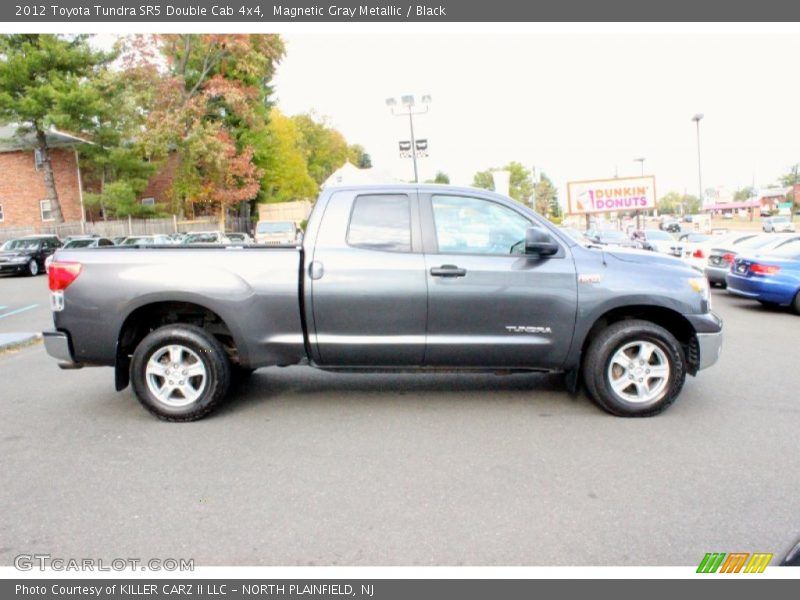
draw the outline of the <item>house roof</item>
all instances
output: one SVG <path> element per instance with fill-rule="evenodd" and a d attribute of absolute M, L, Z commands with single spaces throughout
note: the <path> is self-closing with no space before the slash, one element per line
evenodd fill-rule
<path fill-rule="evenodd" d="M 12 124 L 8 125 L 0 126 L 0 153 L 5 152 L 12 152 L 22 150 L 31 150 L 37 147 L 35 133 L 30 132 L 18 135 L 19 126 Z M 72 146 L 80 144 L 90 143 L 89 141 L 51 128 L 46 133 L 48 146 L 54 148 L 59 147 Z"/>

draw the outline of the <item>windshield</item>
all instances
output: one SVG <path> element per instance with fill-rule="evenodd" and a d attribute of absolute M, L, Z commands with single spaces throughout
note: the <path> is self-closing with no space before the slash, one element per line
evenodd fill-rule
<path fill-rule="evenodd" d="M 703 234 L 689 234 L 686 238 L 687 241 L 691 243 L 699 243 L 707 241 L 711 239 L 709 235 Z"/>
<path fill-rule="evenodd" d="M 79 248 L 91 246 L 95 243 L 95 239 L 75 239 L 77 240 L 72 240 L 68 242 L 64 245 L 64 248 Z"/>
<path fill-rule="evenodd" d="M 645 235 L 648 240 L 659 240 L 672 241 L 675 239 L 668 233 L 663 231 L 655 230 L 646 230 Z"/>
<path fill-rule="evenodd" d="M 785 223 L 789 222 L 789 221 L 788 217 L 782 216 L 780 217 L 775 217 L 771 219 L 772 223 Z"/>
<path fill-rule="evenodd" d="M 40 240 L 34 239 L 19 239 L 17 240 L 13 240 L 7 243 L 4 249 L 9 250 L 36 250 L 40 244 Z"/>
<path fill-rule="evenodd" d="M 267 234 L 280 233 L 285 233 L 290 234 L 294 232 L 294 222 L 262 222 L 257 225 L 257 233 Z"/>
<path fill-rule="evenodd" d="M 122 243 L 122 245 L 139 245 L 148 244 L 152 243 L 152 239 L 148 237 L 127 237 Z"/>
<path fill-rule="evenodd" d="M 755 249 L 761 248 L 775 242 L 776 234 L 771 235 L 760 235 L 746 240 L 736 244 L 737 248 L 742 250 Z"/>

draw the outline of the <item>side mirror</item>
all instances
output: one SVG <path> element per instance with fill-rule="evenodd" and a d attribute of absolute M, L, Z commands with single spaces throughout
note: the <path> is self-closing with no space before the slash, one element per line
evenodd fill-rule
<path fill-rule="evenodd" d="M 526 230 L 525 250 L 526 254 L 542 256 L 552 256 L 558 252 L 559 247 L 550 234 L 550 233 L 543 229 L 535 227 L 531 227 Z"/>

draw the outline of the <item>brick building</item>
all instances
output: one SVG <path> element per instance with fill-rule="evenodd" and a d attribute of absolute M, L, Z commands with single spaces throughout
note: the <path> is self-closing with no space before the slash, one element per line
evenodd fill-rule
<path fill-rule="evenodd" d="M 0 228 L 33 228 L 38 231 L 54 224 L 45 188 L 42 161 L 36 148 L 35 134 L 16 136 L 16 125 L 0 126 Z M 56 187 L 64 218 L 68 222 L 81 221 L 81 199 L 82 193 L 77 160 L 76 148 L 87 141 L 52 129 L 47 134 Z"/>

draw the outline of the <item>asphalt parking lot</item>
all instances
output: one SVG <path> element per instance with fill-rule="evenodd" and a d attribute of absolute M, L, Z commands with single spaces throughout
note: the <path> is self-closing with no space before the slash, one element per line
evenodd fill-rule
<path fill-rule="evenodd" d="M 542 375 L 335 375 L 299 367 L 259 370 L 217 415 L 197 423 L 173 424 L 157 421 L 139 406 L 130 390 L 115 393 L 111 369 L 59 370 L 40 345 L 0 355 L 0 504 L 0 564 L 9 565 L 19 553 L 72 557 L 192 558 L 200 565 L 696 565 L 706 552 L 771 552 L 780 558 L 800 537 L 796 490 L 800 489 L 800 415 L 797 346 L 800 317 L 714 291 L 714 309 L 725 319 L 726 339 L 720 363 L 688 381 L 681 398 L 669 411 L 655 418 L 626 420 L 602 414 L 583 394 L 570 398 L 558 377 Z M 3 331 L 49 327 L 45 277 L 0 279 L 0 306 L 39 306 L 0 320 Z"/>

